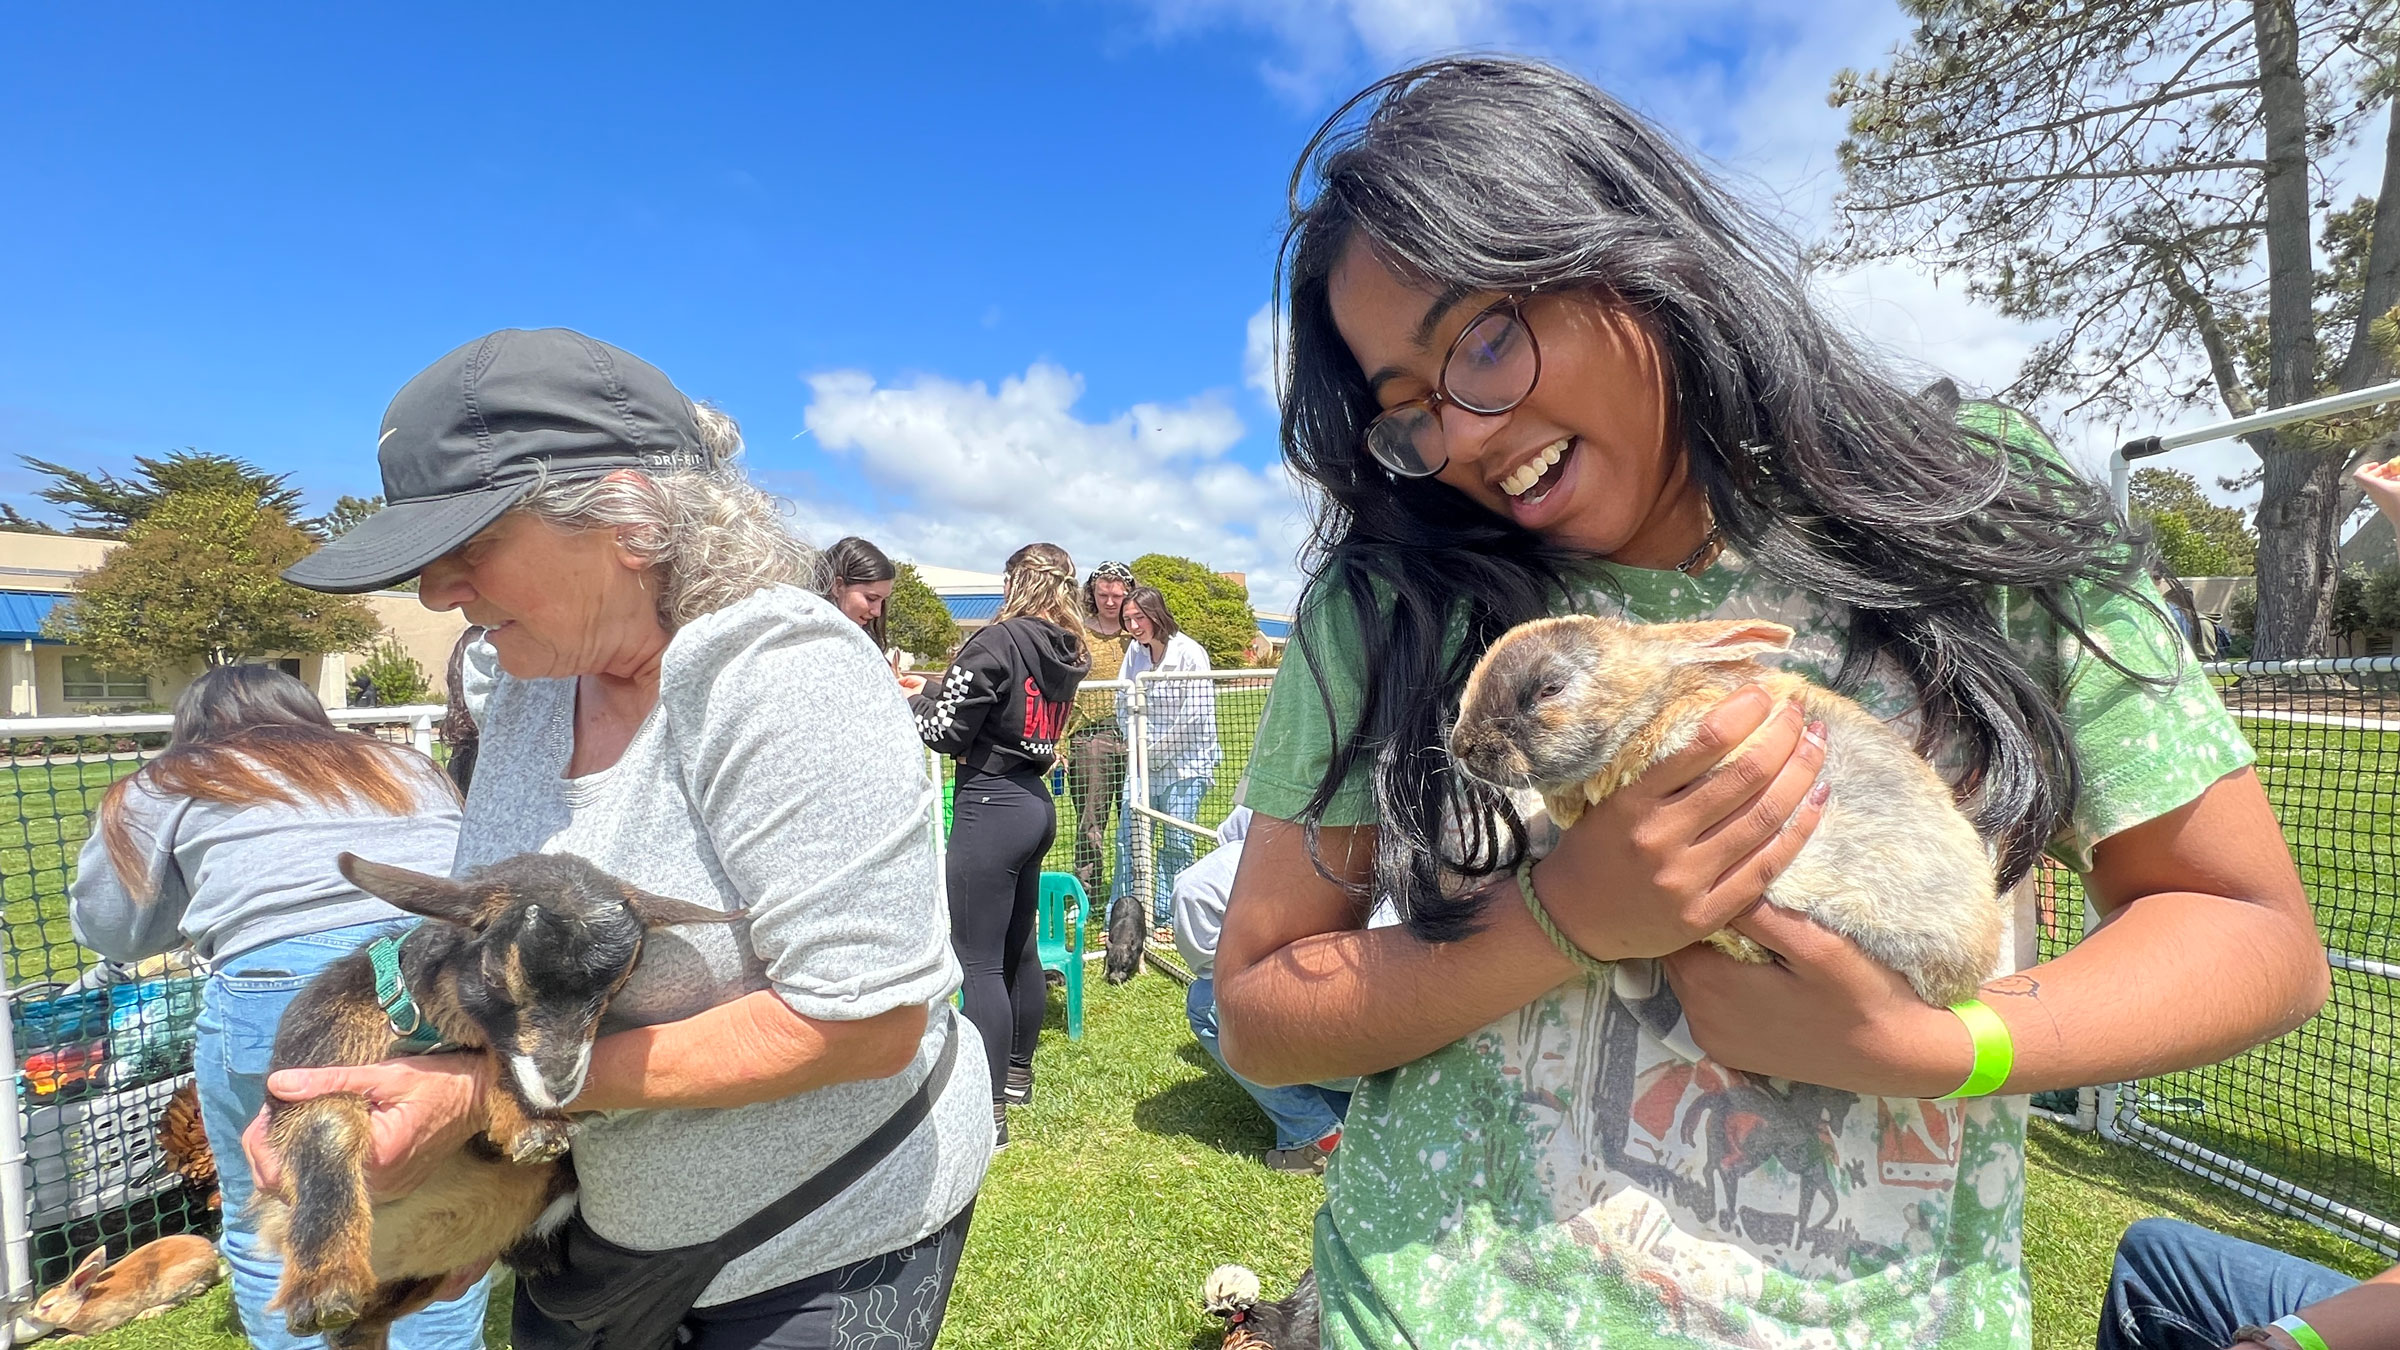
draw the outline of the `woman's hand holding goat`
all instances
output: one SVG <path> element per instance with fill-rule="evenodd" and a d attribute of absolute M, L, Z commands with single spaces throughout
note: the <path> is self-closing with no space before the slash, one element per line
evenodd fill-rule
<path fill-rule="evenodd" d="M 486 1127 L 485 1098 L 491 1087 L 491 1061 L 487 1055 L 443 1054 L 393 1060 L 366 1066 L 282 1070 L 269 1077 L 269 1093 L 285 1101 L 301 1101 L 336 1093 L 357 1093 L 369 1101 L 372 1145 L 367 1171 L 371 1196 L 380 1201 L 406 1195 L 422 1184 L 438 1165 Z M 265 1139 L 266 1115 L 262 1112 L 243 1133 L 242 1145 L 260 1187 L 280 1185 L 282 1163 Z"/>

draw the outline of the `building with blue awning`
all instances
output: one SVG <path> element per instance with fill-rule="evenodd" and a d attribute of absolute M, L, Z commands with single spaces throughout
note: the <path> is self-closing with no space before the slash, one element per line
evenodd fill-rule
<path fill-rule="evenodd" d="M 78 648 L 44 636 L 45 621 L 74 594 L 78 578 L 100 565 L 116 542 L 77 536 L 0 531 L 0 690 L 5 690 L 5 716 L 62 716 L 161 709 L 169 705 L 200 669 L 129 672 L 104 669 Z M 398 642 L 438 684 L 464 620 L 458 614 L 427 611 L 408 592 L 380 592 L 363 597 L 390 639 Z M 327 707 L 345 706 L 352 653 L 292 653 L 268 661 L 307 683 Z"/>

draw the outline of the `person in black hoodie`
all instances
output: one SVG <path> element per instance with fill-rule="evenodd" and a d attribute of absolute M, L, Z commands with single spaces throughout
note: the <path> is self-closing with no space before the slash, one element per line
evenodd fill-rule
<path fill-rule="evenodd" d="M 904 677 L 925 744 L 956 761 L 955 809 L 945 870 L 954 949 L 964 972 L 964 1014 L 983 1037 L 995 1091 L 995 1125 L 999 1146 L 1007 1146 L 1005 1106 L 1031 1100 L 1032 1059 L 1047 1001 L 1036 942 L 1040 862 L 1054 839 L 1057 816 L 1046 782 L 1079 685 L 1090 669 L 1072 559 L 1062 548 L 1039 542 L 1015 551 L 1005 565 L 1003 603 L 996 620 L 967 639 L 935 690 Z"/>

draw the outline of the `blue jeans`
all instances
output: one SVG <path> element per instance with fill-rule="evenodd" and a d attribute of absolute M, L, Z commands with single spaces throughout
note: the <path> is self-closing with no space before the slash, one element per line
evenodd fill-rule
<path fill-rule="evenodd" d="M 1153 872 L 1152 924 L 1159 927 L 1170 923 L 1172 892 L 1175 880 L 1194 858 L 1196 842 L 1188 832 L 1152 821 L 1152 834 L 1157 843 L 1156 865 Z M 1199 806 L 1213 780 L 1204 776 L 1152 782 L 1149 806 L 1179 820 L 1196 821 Z M 1116 845 L 1116 873 L 1111 885 L 1110 908 L 1112 914 L 1116 901 L 1130 894 L 1135 879 L 1132 864 L 1132 819 L 1130 813 L 1120 813 Z"/>
<path fill-rule="evenodd" d="M 343 956 L 402 923 L 376 923 L 270 942 L 227 959 L 208 983 L 196 1028 L 195 1067 L 203 1124 L 218 1166 L 223 1222 L 221 1250 L 230 1268 L 234 1300 L 250 1343 L 259 1350 L 321 1350 L 323 1338 L 291 1336 L 281 1313 L 265 1309 L 278 1288 L 283 1262 L 265 1250 L 246 1207 L 255 1186 L 239 1138 L 266 1103 L 265 1083 L 275 1035 L 284 1009 L 312 977 Z M 464 1295 L 402 1319 L 391 1328 L 391 1350 L 481 1350 L 490 1276 Z"/>
<path fill-rule="evenodd" d="M 2356 1281 L 2299 1258 L 2172 1219 L 2152 1218 L 2131 1225 L 2120 1241 L 2100 1325 L 2096 1350 L 2222 1350 L 2240 1325 L 2265 1324 L 2353 1286 Z"/>
<path fill-rule="evenodd" d="M 1274 1125 L 1277 1149 L 1293 1149 L 1312 1144 L 1339 1129 L 1350 1102 L 1350 1094 L 1311 1084 L 1269 1087 L 1250 1082 L 1227 1067 L 1220 1051 L 1212 977 L 1196 978 L 1187 990 L 1187 1020 L 1204 1050 L 1255 1100 Z"/>

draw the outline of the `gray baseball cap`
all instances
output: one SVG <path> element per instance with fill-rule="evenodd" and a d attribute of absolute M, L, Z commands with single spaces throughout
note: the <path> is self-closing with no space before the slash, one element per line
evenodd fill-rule
<path fill-rule="evenodd" d="M 324 592 L 357 593 L 391 586 L 466 542 L 524 497 L 538 482 L 596 478 L 621 469 L 660 471 L 701 467 L 707 459 L 691 402 L 657 368 L 623 351 L 569 329 L 503 329 L 455 349 L 406 383 L 387 408 L 377 446 L 386 502 L 382 510 L 281 573 L 293 584 Z"/>

